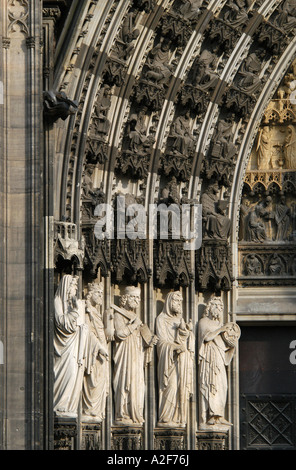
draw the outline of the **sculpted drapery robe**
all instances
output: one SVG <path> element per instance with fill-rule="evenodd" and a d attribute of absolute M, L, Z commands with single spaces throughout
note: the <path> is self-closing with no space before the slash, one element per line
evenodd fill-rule
<path fill-rule="evenodd" d="M 87 321 L 89 329 L 89 333 L 86 352 L 85 373 L 83 386 L 82 403 L 83 414 L 88 416 L 95 417 L 97 421 L 102 421 L 105 417 L 106 398 L 109 392 L 109 364 L 108 360 L 100 351 L 107 353 L 108 349 L 102 316 L 99 307 L 87 306 Z"/>
<path fill-rule="evenodd" d="M 172 293 L 168 295 L 163 312 L 156 318 L 156 333 L 158 337 L 157 349 L 158 357 L 158 374 L 159 396 L 159 424 L 165 424 L 175 426 L 185 426 L 187 418 L 187 414 L 188 400 L 193 391 L 193 334 L 186 329 L 179 328 L 182 320 L 182 314 L 176 316 L 169 311 Z M 178 355 L 175 350 L 178 343 L 180 346 L 185 345 L 185 350 Z"/>
<path fill-rule="evenodd" d="M 229 218 L 220 213 L 218 213 L 216 209 L 217 199 L 216 195 L 213 193 L 205 192 L 202 197 L 202 204 L 203 216 L 206 220 L 206 234 L 209 238 L 226 240 L 229 237 L 231 222 Z"/>
<path fill-rule="evenodd" d="M 276 205 L 275 212 L 275 221 L 277 225 L 276 241 L 277 240 L 286 240 L 288 237 L 289 230 L 291 222 L 290 216 L 291 212 L 289 207 L 286 205 L 284 200 L 281 200 L 279 204 Z"/>
<path fill-rule="evenodd" d="M 141 424 L 145 421 L 143 416 L 145 387 L 144 375 L 145 353 L 145 349 L 142 337 L 138 326 L 135 330 L 133 325 L 129 324 L 129 320 L 119 313 L 115 311 L 114 316 L 115 338 L 114 369 L 113 384 L 115 396 L 115 421 L 125 423 L 123 422 Z"/>
<path fill-rule="evenodd" d="M 85 348 L 87 336 L 87 326 L 79 323 L 81 313 L 78 308 L 74 309 L 68 302 L 68 291 L 74 278 L 70 275 L 64 275 L 57 289 L 54 302 L 55 308 L 55 323 L 54 346 L 54 411 L 59 413 L 70 414 L 77 414 L 79 400 L 81 395 L 84 369 L 83 364 L 85 356 Z"/>
<path fill-rule="evenodd" d="M 285 164 L 285 168 L 295 170 L 296 168 L 296 134 L 295 127 L 291 125 L 287 127 L 289 131 L 287 139 L 286 140 L 284 148 Z"/>
<path fill-rule="evenodd" d="M 218 417 L 224 417 L 227 394 L 227 378 L 225 366 L 229 365 L 233 357 L 235 348 L 229 348 L 225 343 L 220 334 L 217 334 L 214 339 L 210 341 L 206 341 L 207 335 L 216 331 L 221 327 L 220 323 L 204 316 L 199 322 L 198 344 L 199 352 L 199 370 L 200 392 L 206 404 L 208 418 L 213 416 Z"/>

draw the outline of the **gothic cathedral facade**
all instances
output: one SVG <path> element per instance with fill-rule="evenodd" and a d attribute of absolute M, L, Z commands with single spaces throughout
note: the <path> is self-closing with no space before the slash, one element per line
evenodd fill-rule
<path fill-rule="evenodd" d="M 0 7 L 0 203 L 0 426 L 0 450 L 215 450 L 296 449 L 296 0 L 4 0 Z"/>

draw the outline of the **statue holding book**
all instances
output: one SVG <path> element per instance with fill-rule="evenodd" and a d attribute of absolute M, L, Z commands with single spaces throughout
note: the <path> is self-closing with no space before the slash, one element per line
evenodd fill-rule
<path fill-rule="evenodd" d="M 144 421 L 144 399 L 145 391 L 144 368 L 151 359 L 152 348 L 157 343 L 157 338 L 142 321 L 135 311 L 140 306 L 141 293 L 140 288 L 130 286 L 126 288 L 120 300 L 120 306 L 111 305 L 114 315 L 114 338 L 115 342 L 114 355 L 114 372 L 113 381 L 115 405 L 115 423 L 118 425 L 142 425 Z"/>

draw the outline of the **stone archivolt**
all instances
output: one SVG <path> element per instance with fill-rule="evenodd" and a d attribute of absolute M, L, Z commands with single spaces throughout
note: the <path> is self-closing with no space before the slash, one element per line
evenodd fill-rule
<path fill-rule="evenodd" d="M 232 272 L 236 225 L 231 209 L 236 201 L 239 183 L 233 178 L 246 163 L 249 150 L 242 146 L 247 132 L 254 136 L 261 116 L 257 107 L 259 102 L 266 109 L 245 174 L 240 222 L 239 260 L 239 282 L 252 286 L 258 277 L 269 285 L 274 283 L 292 285 L 295 272 L 295 185 L 294 146 L 295 106 L 291 103 L 292 83 L 296 78 L 294 69 L 288 70 L 293 58 L 292 47 L 295 27 L 288 2 L 236 1 L 231 2 L 175 0 L 158 2 L 136 0 L 127 2 L 114 1 L 110 9 L 110 3 L 90 2 L 79 13 L 84 26 L 73 45 L 68 44 L 64 62 L 57 60 L 56 87 L 78 100 L 78 112 L 64 122 L 58 121 L 56 128 L 59 132 L 58 150 L 62 149 L 62 187 L 55 190 L 57 219 L 75 225 L 80 236 L 67 246 L 60 239 L 59 256 L 69 262 L 71 249 L 84 250 L 84 265 L 81 269 L 82 288 L 98 276 L 110 289 L 104 300 L 110 305 L 111 288 L 118 291 L 127 285 L 139 283 L 147 296 L 144 312 L 152 327 L 156 316 L 151 300 L 161 291 L 162 298 L 171 289 L 182 289 L 187 293 L 224 294 L 232 289 L 235 278 Z M 114 242 L 96 240 L 93 235 L 95 221 L 94 209 L 98 201 L 112 203 L 119 188 L 124 194 L 144 199 L 147 204 L 161 201 L 162 190 L 169 187 L 170 201 L 195 201 L 203 203 L 203 245 L 193 256 L 182 251 L 178 242 L 173 240 L 142 243 L 118 240 Z M 114 446 L 125 448 L 124 437 L 136 447 L 142 446 L 143 436 L 137 428 L 124 433 L 120 426 L 112 431 Z M 285 71 L 287 73 L 276 98 L 267 105 L 271 95 L 270 80 L 278 87 Z M 172 434 L 175 443 L 184 446 L 184 435 Z M 284 70 L 277 70 L 281 55 L 286 51 Z M 165 446 L 166 438 L 161 429 L 157 446 Z M 287 246 L 293 250 L 293 262 L 288 263 Z M 138 423 L 142 425 L 142 410 L 137 409 Z M 185 313 L 194 319 L 197 312 L 190 311 Z M 131 424 L 125 416 L 121 425 Z"/>

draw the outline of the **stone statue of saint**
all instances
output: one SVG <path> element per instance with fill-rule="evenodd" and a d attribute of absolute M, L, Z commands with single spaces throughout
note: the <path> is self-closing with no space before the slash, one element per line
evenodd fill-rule
<path fill-rule="evenodd" d="M 271 139 L 271 135 L 269 127 L 267 126 L 260 130 L 258 138 L 257 146 L 256 150 L 257 150 L 258 159 L 257 160 L 257 164 L 258 170 L 264 170 L 269 169 L 271 168 L 272 146 Z"/>
<path fill-rule="evenodd" d="M 69 417 L 76 417 L 78 412 L 78 407 L 82 389 L 84 369 L 84 363 L 86 351 L 85 349 L 87 340 L 88 330 L 87 326 L 84 322 L 84 310 L 82 301 L 77 300 L 77 288 L 78 278 L 71 275 L 64 275 L 61 280 L 56 292 L 54 303 L 55 309 L 54 334 L 54 411 L 56 416 Z"/>
<path fill-rule="evenodd" d="M 167 85 L 173 73 L 174 67 L 170 62 L 170 47 L 169 42 L 163 41 L 152 49 L 150 53 L 151 56 L 146 63 L 149 69 L 146 74 L 147 78 L 161 85 L 163 84 Z"/>
<path fill-rule="evenodd" d="M 219 188 L 217 183 L 212 184 L 214 185 L 209 186 L 202 196 L 201 201 L 202 207 L 203 217 L 205 224 L 205 237 L 213 239 L 226 240 L 229 238 L 231 225 L 231 221 L 225 214 L 222 207 L 219 204 L 218 198 Z"/>
<path fill-rule="evenodd" d="M 238 325 L 234 323 L 222 324 L 223 306 L 222 298 L 214 297 L 209 301 L 205 311 L 204 317 L 199 321 L 198 332 L 199 391 L 200 407 L 200 423 L 201 427 L 232 425 L 224 417 L 228 389 L 227 380 L 226 368 L 232 360 L 237 343 L 240 336 L 240 330 Z"/>
<path fill-rule="evenodd" d="M 138 114 L 132 114 L 130 120 L 128 124 L 129 150 L 138 153 L 143 152 L 144 147 L 147 140 L 148 139 L 147 134 L 147 127 L 145 123 L 147 109 L 148 108 L 144 107 L 139 110 Z"/>
<path fill-rule="evenodd" d="M 250 210 L 245 219 L 245 223 L 244 240 L 250 242 L 263 242 L 267 240 L 267 235 L 265 226 L 261 217 L 261 213 L 259 205 L 257 205 Z"/>
<path fill-rule="evenodd" d="M 217 57 L 214 53 L 209 50 L 205 49 L 200 55 L 194 62 L 192 69 L 192 81 L 194 86 L 198 86 L 205 91 L 215 88 L 218 82 L 219 78 L 217 72 L 215 72 Z"/>
<path fill-rule="evenodd" d="M 173 140 L 172 148 L 175 154 L 179 154 L 187 156 L 193 151 L 194 147 L 194 138 L 191 131 L 190 126 L 190 112 L 186 111 L 185 113 L 177 117 L 173 124 L 171 128 L 171 132 L 170 136 Z"/>
<path fill-rule="evenodd" d="M 88 292 L 86 300 L 86 319 L 89 329 L 86 353 L 84 382 L 83 382 L 82 405 L 82 421 L 101 422 L 105 417 L 105 411 L 106 401 L 109 391 L 109 360 L 108 349 L 101 308 L 103 297 L 103 284 L 95 281 L 88 286 Z"/>
<path fill-rule="evenodd" d="M 165 427 L 185 427 L 187 422 L 188 404 L 189 398 L 193 391 L 194 337 L 192 323 L 186 324 L 182 315 L 182 297 L 181 292 L 170 292 L 166 299 L 163 311 L 156 319 L 156 331 L 158 338 L 157 348 L 158 358 L 159 411 L 158 426 Z"/>
<path fill-rule="evenodd" d="M 286 0 L 283 4 L 279 6 L 279 13 L 275 19 L 276 24 L 285 31 L 286 35 L 293 31 L 296 27 L 296 1 L 294 0 Z"/>
<path fill-rule="evenodd" d="M 295 170 L 296 168 L 296 134 L 295 127 L 289 124 L 288 129 L 288 134 L 285 140 L 284 149 L 285 164 L 285 168 L 288 169 Z"/>
<path fill-rule="evenodd" d="M 94 129 L 91 130 L 99 134 L 105 139 L 109 131 L 111 123 L 107 117 L 111 104 L 111 89 L 109 85 L 105 85 L 100 92 L 95 108 L 95 114 L 93 119 L 93 123 Z"/>
<path fill-rule="evenodd" d="M 245 263 L 245 274 L 249 276 L 255 275 L 259 275 L 263 274 L 262 272 L 262 268 L 261 263 L 257 256 L 253 254 L 251 254 L 246 258 Z"/>
<path fill-rule="evenodd" d="M 248 216 L 251 210 L 250 202 L 247 198 L 243 199 L 242 203 L 240 207 L 240 240 L 246 240 L 246 229 L 248 218 Z"/>
<path fill-rule="evenodd" d="M 248 19 L 248 14 L 246 10 L 250 5 L 250 4 L 249 0 L 247 3 L 243 0 L 233 0 L 235 1 L 229 0 L 231 1 L 227 2 L 227 6 L 229 7 L 229 11 L 224 15 L 224 20 L 229 22 L 233 28 L 239 28 L 241 25 L 246 23 Z"/>
<path fill-rule="evenodd" d="M 191 21 L 197 20 L 200 14 L 200 9 L 202 2 L 201 0 L 182 0 L 184 4 L 179 7 L 180 14 L 181 12 L 182 17 L 188 20 L 193 20 Z"/>
<path fill-rule="evenodd" d="M 144 421 L 144 400 L 145 390 L 144 369 L 146 365 L 151 359 L 150 355 L 153 345 L 157 343 L 157 338 L 151 333 L 147 325 L 144 325 L 135 311 L 140 305 L 141 294 L 140 289 L 133 286 L 130 286 L 125 289 L 124 295 L 120 298 L 120 306 L 110 305 L 114 312 L 114 336 L 115 340 L 114 357 L 114 371 L 113 380 L 115 407 L 115 424 L 120 425 L 142 425 Z"/>

